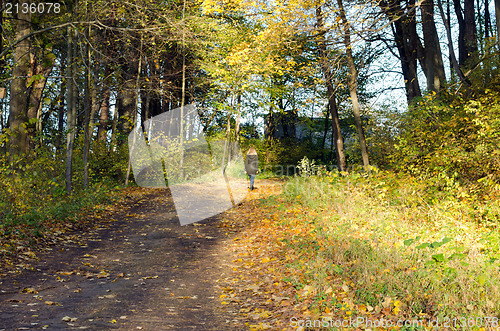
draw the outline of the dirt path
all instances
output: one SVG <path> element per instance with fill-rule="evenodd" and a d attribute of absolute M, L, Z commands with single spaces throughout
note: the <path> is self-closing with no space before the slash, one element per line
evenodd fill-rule
<path fill-rule="evenodd" d="M 20 274 L 8 274 L 0 279 L 0 330 L 81 330 L 245 330 L 244 323 L 230 305 L 221 305 L 219 297 L 224 279 L 230 277 L 236 253 L 227 248 L 237 230 L 220 227 L 222 214 L 202 222 L 181 227 L 176 219 L 174 206 L 166 190 L 155 190 L 139 199 L 122 211 L 112 215 L 113 222 L 100 222 L 95 230 L 80 233 L 81 240 L 69 240 L 55 245 L 39 256 L 39 260 L 31 264 L 33 270 L 25 270 Z"/>

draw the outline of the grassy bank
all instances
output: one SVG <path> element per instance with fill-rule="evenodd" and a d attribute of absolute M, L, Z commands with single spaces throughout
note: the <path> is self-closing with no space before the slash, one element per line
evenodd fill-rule
<path fill-rule="evenodd" d="M 321 176 L 295 177 L 285 185 L 283 194 L 263 200 L 260 206 L 269 212 L 266 226 L 274 229 L 273 234 L 266 234 L 274 244 L 283 247 L 276 254 L 283 266 L 278 268 L 281 279 L 292 289 L 295 305 L 302 310 L 294 312 L 299 316 L 305 312 L 311 317 L 352 318 L 361 316 L 374 319 L 411 320 L 431 321 L 437 317 L 442 321 L 454 319 L 456 328 L 465 325 L 467 329 L 491 328 L 498 321 L 500 306 L 500 287 L 499 270 L 500 238 L 497 225 L 500 208 L 498 200 L 468 196 L 460 192 L 438 189 L 430 182 L 388 172 L 380 172 L 369 175 L 355 174 L 341 177 L 334 173 Z M 477 318 L 474 323 L 470 322 L 469 318 Z"/>

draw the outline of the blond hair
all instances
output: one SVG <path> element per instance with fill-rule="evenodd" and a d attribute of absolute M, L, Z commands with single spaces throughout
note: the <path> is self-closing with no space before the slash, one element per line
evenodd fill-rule
<path fill-rule="evenodd" d="M 252 147 L 254 146 L 250 147 L 247 153 L 247 155 L 257 155 L 257 153 L 254 147 Z"/>

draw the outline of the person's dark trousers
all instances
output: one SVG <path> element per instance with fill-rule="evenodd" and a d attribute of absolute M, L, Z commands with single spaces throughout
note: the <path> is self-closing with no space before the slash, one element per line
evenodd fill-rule
<path fill-rule="evenodd" d="M 250 190 L 253 190 L 254 189 L 254 185 L 255 175 L 248 175 L 250 180 Z"/>

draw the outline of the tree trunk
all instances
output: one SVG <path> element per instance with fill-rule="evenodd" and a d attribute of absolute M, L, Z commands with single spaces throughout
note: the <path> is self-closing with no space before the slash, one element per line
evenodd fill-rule
<path fill-rule="evenodd" d="M 221 166 L 222 164 L 222 173 L 224 173 L 226 169 L 226 163 L 230 164 L 230 158 L 229 147 L 231 143 L 231 137 L 230 133 L 231 127 L 231 111 L 229 111 L 228 114 L 226 126 L 226 138 L 224 144 L 224 148 Z M 231 102 L 231 108 L 232 110 L 232 106 L 233 102 Z"/>
<path fill-rule="evenodd" d="M 109 126 L 110 98 L 111 91 L 109 86 L 105 86 L 103 91 L 102 100 L 100 108 L 100 113 L 98 131 L 98 141 L 105 142 L 107 138 L 108 126 Z"/>
<path fill-rule="evenodd" d="M 270 140 L 274 139 L 275 133 L 275 123 L 274 108 L 272 104 L 272 102 L 269 109 L 269 113 L 265 120 L 265 131 L 267 134 L 266 140 Z"/>
<path fill-rule="evenodd" d="M 68 109 L 67 114 L 67 144 L 66 167 L 65 178 L 66 176 L 66 189 L 69 195 L 73 189 L 72 185 L 73 165 L 73 152 L 76 130 L 77 111 L 76 106 L 76 97 L 74 80 L 74 76 L 76 72 L 76 65 L 73 51 L 73 34 L 74 32 L 71 27 L 68 27 L 68 44 L 67 87 L 67 105 Z"/>
<path fill-rule="evenodd" d="M 434 19 L 434 0 L 423 0 L 421 7 L 422 21 L 422 27 L 424 39 L 424 59 L 426 66 L 425 74 L 427 79 L 427 89 L 438 93 L 446 81 L 441 49 L 437 32 Z"/>
<path fill-rule="evenodd" d="M 458 40 L 458 46 L 459 62 L 460 66 L 464 66 L 465 61 L 467 57 L 465 50 L 466 50 L 465 41 L 465 24 L 462 10 L 461 1 L 459 0 L 453 0 L 454 5 L 454 9 L 457 19 L 458 27 L 459 31 Z"/>
<path fill-rule="evenodd" d="M 87 188 L 89 187 L 89 168 L 88 161 L 90 145 L 91 134 L 90 133 L 91 111 L 92 104 L 91 93 L 91 72 L 89 67 L 91 66 L 91 58 L 90 45 L 87 43 L 85 46 L 86 55 L 85 78 L 85 84 L 84 107 L 85 111 L 84 118 L 84 143 L 83 154 L 84 176 L 84 187 Z M 88 40 L 90 37 L 91 32 L 89 27 L 86 34 Z"/>
<path fill-rule="evenodd" d="M 100 57 L 98 53 L 94 61 L 92 76 L 93 76 L 91 94 L 91 108 L 90 121 L 92 128 L 96 126 L 97 122 L 96 116 L 99 112 L 101 104 L 101 99 L 98 95 L 98 91 L 100 90 L 99 85 L 99 73 L 103 67 L 96 65 L 101 62 L 102 57 Z M 93 137 L 93 129 L 91 132 L 91 141 Z M 94 32 L 94 36 L 96 35 Z"/>
<path fill-rule="evenodd" d="M 441 1 L 442 0 L 437 0 L 438 7 L 444 24 L 449 46 L 451 63 L 453 68 L 457 74 L 461 82 L 466 86 L 468 91 L 471 85 L 470 81 L 466 78 L 460 68 L 454 52 L 451 32 L 450 23 L 445 16 Z"/>
<path fill-rule="evenodd" d="M 118 125 L 118 112 L 116 111 L 116 107 L 115 105 L 115 110 L 113 113 L 113 117 L 111 133 L 111 140 L 110 145 L 112 151 L 116 150 L 117 131 Z"/>
<path fill-rule="evenodd" d="M 108 83 L 107 77 L 111 74 L 111 71 L 106 64 L 105 71 L 105 78 L 103 81 L 101 92 L 102 94 L 102 98 L 100 106 L 100 111 L 99 124 L 98 129 L 97 138 L 99 142 L 105 142 L 107 138 L 107 135 L 109 123 L 109 118 L 111 89 Z"/>
<path fill-rule="evenodd" d="M 476 27 L 474 7 L 474 0 L 464 0 L 464 29 L 465 47 L 465 51 L 466 57 L 464 63 L 466 66 L 471 67 L 474 65 L 478 58 L 477 28 Z"/>
<path fill-rule="evenodd" d="M 57 111 L 58 113 L 58 133 L 57 137 L 56 148 L 58 152 L 63 148 L 64 126 L 64 113 L 66 106 L 66 95 L 67 79 L 61 79 L 61 83 L 60 87 L 59 98 L 61 101 Z M 66 64 L 67 66 L 66 60 L 66 56 L 63 56 L 60 63 L 60 69 L 62 73 L 67 73 Z"/>
<path fill-rule="evenodd" d="M 343 139 L 341 131 L 337 105 L 335 92 L 333 86 L 331 83 L 327 83 L 327 93 L 329 94 L 328 105 L 330 113 L 332 117 L 332 129 L 335 142 L 334 142 L 336 158 L 339 171 L 347 171 L 347 164 L 345 155 L 344 150 Z"/>
<path fill-rule="evenodd" d="M 6 98 L 5 97 L 6 92 L 4 83 L 0 83 L 0 87 L 2 96 L 0 99 L 0 128 L 1 132 L 4 132 L 5 126 L 4 117 L 4 113 L 6 113 L 5 105 L 2 99 Z M 5 63 L 4 58 L 0 58 L 0 75 L 3 75 L 5 68 Z M 4 23 L 3 10 L 0 10 L 0 27 L 4 27 Z M 0 33 L 0 55 L 3 51 L 3 35 L 4 34 Z M 4 9 L 4 0 L 0 0 L 0 8 Z M 1 152 L 6 153 L 6 149 L 3 145 L 0 149 Z"/>
<path fill-rule="evenodd" d="M 485 38 L 488 40 L 491 34 L 491 16 L 489 10 L 489 0 L 484 0 L 485 11 L 484 22 L 485 20 L 484 26 L 485 24 Z"/>
<path fill-rule="evenodd" d="M 55 56 L 52 54 L 51 49 L 43 49 L 37 54 L 31 54 L 33 55 L 31 67 L 31 84 L 29 87 L 29 102 L 27 114 L 28 119 L 27 132 L 27 145 L 26 147 L 28 151 L 35 149 L 35 143 L 34 139 L 37 132 L 41 134 L 41 122 L 37 121 L 41 118 L 42 102 L 43 92 L 46 86 L 47 78 L 50 74 L 53 68 Z"/>
<path fill-rule="evenodd" d="M 326 113 L 324 118 L 325 122 L 323 135 L 321 149 L 321 156 L 322 160 L 326 161 L 325 154 L 325 148 L 327 136 L 329 125 L 329 115 L 330 114 Z"/>
<path fill-rule="evenodd" d="M 320 6 L 316 6 L 316 11 L 317 27 L 319 34 L 318 39 L 318 46 L 322 69 L 326 84 L 327 90 L 329 108 L 332 118 L 332 126 L 335 142 L 335 153 L 338 167 L 340 171 L 346 171 L 347 167 L 346 158 L 344 153 L 343 140 L 341 131 L 335 94 L 335 90 L 331 71 L 327 54 L 326 44 L 324 34 L 326 33 L 323 21 L 323 15 Z"/>
<path fill-rule="evenodd" d="M 499 55 L 500 57 L 500 0 L 494 0 L 495 8 L 496 25 L 497 35 L 497 42 Z"/>
<path fill-rule="evenodd" d="M 27 152 L 27 131 L 24 124 L 28 121 L 29 91 L 27 87 L 27 76 L 29 76 L 30 67 L 31 45 L 30 39 L 27 38 L 15 45 L 14 58 L 12 73 L 12 77 L 10 97 L 10 107 L 9 126 L 11 133 L 9 148 L 11 158 L 16 155 L 22 154 Z M 31 29 L 31 16 L 30 12 L 24 13 L 21 9 L 17 15 L 15 39 L 18 40 L 29 34 Z"/>
<path fill-rule="evenodd" d="M 0 58 L 0 74 L 3 74 L 5 67 L 5 62 L 4 58 Z M 4 15 L 3 10 L 0 10 L 0 27 L 3 27 L 4 25 Z M 3 33 L 0 33 L 0 55 L 3 51 Z M 4 0 L 0 0 L 0 8 L 3 9 L 4 7 L 5 2 Z M 3 83 L 2 85 L 1 83 L 0 87 L 4 87 Z M 3 127 L 2 130 L 3 132 Z"/>
<path fill-rule="evenodd" d="M 132 85 L 127 81 L 124 85 L 124 90 L 119 91 L 117 99 L 118 102 L 117 107 L 118 107 L 117 111 L 119 116 L 118 127 L 118 132 L 126 135 L 131 132 L 132 126 L 132 119 L 134 111 L 134 92 L 132 88 L 131 90 Z"/>
<path fill-rule="evenodd" d="M 407 32 L 405 34 L 408 41 L 405 50 L 406 56 L 406 60 L 408 64 L 408 83 L 411 87 L 409 97 L 409 103 L 411 103 L 415 97 L 421 97 L 421 90 L 418 78 L 418 69 L 417 65 L 418 53 L 417 48 L 420 41 L 417 31 L 416 15 L 416 11 L 410 12 L 405 20 L 403 20 L 405 28 L 403 28 L 403 32 Z M 410 8 L 415 6 L 415 0 L 409 0 L 409 4 Z"/>
<path fill-rule="evenodd" d="M 368 170 L 369 166 L 369 159 L 364 132 L 362 125 L 357 89 L 358 89 L 358 85 L 357 81 L 358 77 L 358 72 L 353 57 L 351 40 L 350 35 L 350 26 L 345 13 L 342 0 L 336 0 L 339 7 L 339 12 L 343 26 L 344 42 L 349 70 L 348 84 L 355 121 L 358 134 L 362 157 L 365 170 Z"/>
<path fill-rule="evenodd" d="M 185 37 L 185 33 L 186 29 L 185 22 L 185 17 L 186 1 L 183 1 L 182 18 L 182 53 L 182 70 L 181 93 L 181 102 L 180 109 L 181 107 L 180 118 L 180 158 L 181 178 L 184 179 L 184 168 L 183 170 L 184 162 L 184 138 L 185 134 L 184 129 L 184 110 L 185 102 L 186 80 L 186 60 Z M 230 135 L 226 138 L 230 140 Z M 230 112 L 228 116 L 231 116 Z M 230 132 L 227 133 L 230 134 Z M 223 165 L 224 168 L 224 162 Z"/>
<path fill-rule="evenodd" d="M 149 88 L 148 87 L 146 91 L 143 90 L 141 93 L 141 126 L 143 130 L 144 130 L 143 126 L 145 121 L 150 118 L 152 117 L 150 113 L 150 100 L 151 100 Z"/>
<path fill-rule="evenodd" d="M 139 81 L 142 69 L 142 47 L 143 43 L 141 37 L 141 46 L 140 51 L 138 68 L 137 73 L 135 85 L 135 102 L 133 120 L 133 126 L 132 130 L 134 130 L 137 125 L 137 110 L 139 101 L 140 89 Z M 135 146 L 135 140 L 138 133 L 135 131 L 134 137 L 134 141 L 130 150 L 128 161 L 127 170 L 125 180 L 125 186 L 127 186 L 129 179 L 131 170 L 132 156 Z"/>
<path fill-rule="evenodd" d="M 414 11 L 404 16 L 399 2 L 395 1 L 389 4 L 381 1 L 380 6 L 389 19 L 393 21 L 393 32 L 394 38 L 399 55 L 404 79 L 406 95 L 408 104 L 410 104 L 414 98 L 421 96 L 421 89 L 419 84 L 417 67 L 418 51 L 418 47 L 419 39 L 416 28 L 416 19 Z M 410 0 L 408 6 L 415 6 L 415 0 Z"/>
<path fill-rule="evenodd" d="M 236 110 L 237 112 L 236 116 L 235 131 L 235 142 L 238 143 L 239 143 L 240 139 L 239 135 L 240 131 L 241 105 L 241 98 L 242 96 L 240 92 L 237 97 L 237 106 Z"/>
<path fill-rule="evenodd" d="M 455 82 L 456 75 L 456 71 L 455 71 L 452 59 L 452 55 L 456 60 L 456 56 L 453 49 L 453 51 L 452 52 L 452 47 L 448 47 L 448 59 L 450 70 L 450 78 L 449 82 L 451 83 Z M 446 1 L 446 18 L 445 23 L 447 22 L 448 26 L 450 25 L 451 19 L 450 1 Z M 439 0 L 438 5 L 442 2 Z"/>
<path fill-rule="evenodd" d="M 127 139 L 122 139 L 131 132 L 133 125 L 133 119 L 137 110 L 135 98 L 136 96 L 136 78 L 138 74 L 140 74 L 138 67 L 142 54 L 137 51 L 141 45 L 136 44 L 134 48 L 129 50 L 125 56 L 121 60 L 121 71 L 123 78 L 122 84 L 118 90 L 117 97 L 117 105 L 116 105 L 118 116 L 117 131 L 118 135 L 114 135 L 119 146 Z"/>

